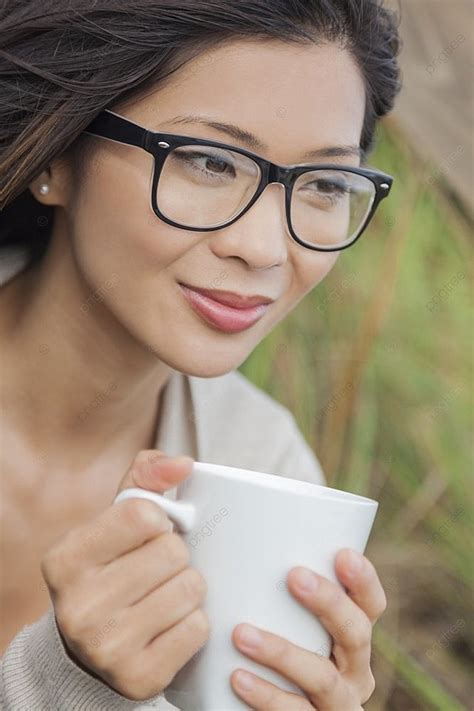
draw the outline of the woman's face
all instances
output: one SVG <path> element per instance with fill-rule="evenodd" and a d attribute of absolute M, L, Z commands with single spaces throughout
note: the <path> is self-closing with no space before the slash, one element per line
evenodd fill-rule
<path fill-rule="evenodd" d="M 92 150 L 81 175 L 63 206 L 68 239 L 80 279 L 101 296 L 100 307 L 146 348 L 152 350 L 158 358 L 176 370 L 203 377 L 218 376 L 238 367 L 258 344 L 332 268 L 339 254 L 308 250 L 292 240 L 286 224 L 284 186 L 272 183 L 243 217 L 226 228 L 210 232 L 186 231 L 166 224 L 154 214 L 149 202 L 153 156 L 137 148 L 90 136 Z M 364 82 L 350 54 L 334 45 L 304 47 L 275 42 L 262 43 L 239 41 L 205 53 L 174 74 L 166 85 L 132 104 L 113 106 L 114 111 L 151 130 L 188 135 L 250 148 L 245 142 L 198 122 L 174 123 L 172 118 L 186 114 L 198 115 L 205 120 L 233 124 L 255 135 L 266 147 L 256 152 L 281 165 L 304 163 L 305 152 L 326 147 L 359 145 L 365 106 Z M 207 289 L 218 289 L 245 295 L 260 294 L 274 299 L 257 322 L 242 331 L 229 332 L 209 323 L 188 303 L 180 284 Z M 319 161 L 358 166 L 360 160 L 354 155 Z M 87 316 L 98 314 L 96 304 Z"/>

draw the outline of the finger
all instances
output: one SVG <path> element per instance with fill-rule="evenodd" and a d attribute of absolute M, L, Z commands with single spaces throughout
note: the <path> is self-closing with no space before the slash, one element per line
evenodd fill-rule
<path fill-rule="evenodd" d="M 296 567 L 291 570 L 288 576 L 288 589 L 299 601 L 319 619 L 334 641 L 333 653 L 337 661 L 338 668 L 343 675 L 347 672 L 360 675 L 370 668 L 372 626 L 367 616 L 346 593 L 340 585 L 303 567 Z"/>
<path fill-rule="evenodd" d="M 209 637 L 209 620 L 202 610 L 197 609 L 177 624 L 153 640 L 150 644 L 136 652 L 130 642 L 131 631 L 127 625 L 122 625 L 113 639 L 105 637 L 101 656 L 108 661 L 101 669 L 101 676 L 112 687 L 124 694 L 123 688 L 130 689 L 137 688 L 137 696 L 127 693 L 127 697 L 138 701 L 145 700 L 156 694 L 157 690 L 168 687 L 175 675 L 194 655 L 206 642 Z M 123 648 L 129 652 L 125 660 L 117 663 L 113 675 L 106 670 L 110 667 L 110 658 L 123 657 Z M 131 704 L 130 708 L 145 708 L 141 705 Z"/>
<path fill-rule="evenodd" d="M 182 571 L 189 565 L 190 555 L 189 549 L 182 537 L 175 533 L 165 532 L 144 543 L 141 547 L 131 551 L 113 560 L 99 570 L 96 579 L 96 599 L 102 597 L 111 607 L 122 608 L 135 604 L 154 589 Z"/>
<path fill-rule="evenodd" d="M 286 692 L 267 681 L 249 672 L 240 669 L 233 672 L 231 676 L 231 684 L 234 691 L 253 709 L 265 709 L 265 711 L 314 711 L 314 706 L 304 697 L 294 693 Z"/>
<path fill-rule="evenodd" d="M 193 459 L 186 455 L 174 457 L 168 457 L 159 450 L 141 450 L 134 459 L 119 485 L 117 494 L 126 488 L 135 487 L 140 487 L 160 493 L 174 487 L 192 473 Z"/>
<path fill-rule="evenodd" d="M 173 526 L 163 509 L 153 502 L 140 499 L 131 499 L 113 504 L 105 522 L 99 519 L 91 524 L 92 530 L 87 532 L 81 549 L 90 553 L 88 560 L 89 564 L 103 565 L 123 554 L 138 547 L 156 535 L 172 530 Z M 119 491 L 134 485 L 163 493 L 191 474 L 193 460 L 189 457 L 167 457 L 156 450 L 141 450 L 135 458 L 119 487 Z"/>
<path fill-rule="evenodd" d="M 64 552 L 64 574 L 68 571 L 74 577 L 81 568 L 94 565 L 101 566 L 123 554 L 138 547 L 158 534 L 172 530 L 172 524 L 162 509 L 153 502 L 142 499 L 132 499 L 115 503 L 94 520 L 72 530 L 62 541 Z M 119 487 L 119 491 L 132 485 L 147 486 L 155 491 L 164 492 L 190 474 L 193 460 L 189 457 L 167 458 L 156 450 L 142 450 L 137 455 Z"/>
<path fill-rule="evenodd" d="M 99 518 L 91 524 L 91 528 L 85 535 L 81 543 L 83 553 L 91 565 L 104 566 L 119 557 L 137 549 L 145 543 L 159 535 L 172 531 L 172 525 L 165 512 L 153 502 L 143 499 L 134 498 L 119 502 L 110 507 L 104 514 L 104 519 Z"/>
<path fill-rule="evenodd" d="M 364 556 L 351 549 L 342 549 L 337 554 L 335 567 L 338 578 L 346 588 L 351 599 L 362 609 L 373 624 L 378 620 L 387 607 L 387 599 L 382 585 L 373 564 Z M 359 567 L 351 568 L 352 561 L 359 563 Z"/>
<path fill-rule="evenodd" d="M 56 583 L 66 584 L 76 579 L 86 570 L 93 568 L 99 569 L 111 560 L 138 547 L 159 534 L 170 530 L 171 523 L 164 512 L 152 502 L 141 499 L 131 499 L 114 504 L 92 521 L 71 530 L 47 552 L 43 560 L 43 566 L 48 571 L 49 583 L 54 590 Z"/>
<path fill-rule="evenodd" d="M 123 616 L 123 623 L 128 626 L 131 631 L 131 639 L 133 646 L 138 645 L 142 648 L 149 644 L 153 639 L 162 634 L 185 618 L 196 609 L 200 607 L 207 591 L 207 587 L 204 579 L 195 568 L 188 567 L 153 591 L 137 603 L 126 610 Z"/>
<path fill-rule="evenodd" d="M 348 688 L 339 671 L 331 660 L 302 648 L 279 636 L 248 624 L 239 624 L 233 630 L 232 639 L 240 651 L 244 653 L 255 661 L 276 671 L 294 683 L 307 694 L 320 711 L 340 711 L 340 709 L 350 709 L 350 698 Z"/>
<path fill-rule="evenodd" d="M 367 616 L 339 584 L 335 583 L 307 568 L 297 567 L 291 570 L 288 576 L 288 588 L 306 608 L 318 617 L 336 644 L 345 648 L 357 650 L 370 643 L 372 632 L 372 626 Z"/>
<path fill-rule="evenodd" d="M 210 634 L 209 620 L 206 614 L 199 608 L 194 611 L 175 625 L 152 640 L 139 657 L 139 667 L 143 672 L 144 679 L 154 680 L 158 672 L 162 681 L 160 685 L 164 688 L 169 685 L 176 674 L 203 646 L 209 638 Z"/>

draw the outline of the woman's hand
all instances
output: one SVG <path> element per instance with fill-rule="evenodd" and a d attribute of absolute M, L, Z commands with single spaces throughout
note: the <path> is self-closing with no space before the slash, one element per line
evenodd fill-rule
<path fill-rule="evenodd" d="M 288 589 L 304 606 L 318 617 L 333 639 L 333 650 L 329 659 L 299 647 L 278 636 L 259 629 L 259 640 L 251 646 L 244 644 L 244 632 L 258 629 L 250 625 L 239 624 L 234 629 L 232 638 L 238 649 L 255 661 L 276 671 L 291 681 L 304 692 L 305 696 L 287 692 L 251 673 L 236 669 L 231 676 L 232 688 L 252 709 L 270 711 L 308 711 L 315 708 L 319 711 L 359 711 L 374 691 L 375 683 L 370 664 L 372 627 L 386 609 L 386 596 L 373 565 L 366 557 L 348 549 L 342 549 L 336 559 L 336 573 L 347 592 L 331 581 L 303 567 L 293 568 L 288 575 Z M 360 563 L 360 568 L 351 569 L 352 553 Z"/>
<path fill-rule="evenodd" d="M 182 538 L 172 531 L 172 525 L 164 511 L 153 502 L 135 498 L 113 504 L 94 520 L 72 530 L 46 553 L 42 561 L 42 572 L 49 589 L 59 630 L 69 654 L 84 669 L 130 699 L 143 700 L 161 692 L 190 658 L 203 646 L 209 635 L 209 620 L 200 607 L 207 589 L 205 581 L 197 570 L 189 567 L 189 551 Z M 136 486 L 159 492 L 172 488 L 191 474 L 193 460 L 189 457 L 166 457 L 156 450 L 141 450 L 118 489 Z"/>

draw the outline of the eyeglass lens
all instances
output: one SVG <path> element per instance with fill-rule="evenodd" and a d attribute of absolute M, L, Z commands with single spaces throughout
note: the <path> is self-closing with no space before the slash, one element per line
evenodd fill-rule
<path fill-rule="evenodd" d="M 238 215 L 252 199 L 259 184 L 261 175 L 259 165 L 248 157 L 230 150 L 204 145 L 192 145 L 175 148 L 168 155 L 162 168 L 157 190 L 157 204 L 162 214 L 180 225 L 191 228 L 208 227 L 217 227 Z M 314 246 L 331 247 L 347 244 L 359 233 L 371 208 L 375 195 L 375 186 L 368 178 L 351 172 L 327 169 L 318 169 L 301 175 L 296 179 L 293 189 L 290 213 L 293 230 L 301 241 Z"/>

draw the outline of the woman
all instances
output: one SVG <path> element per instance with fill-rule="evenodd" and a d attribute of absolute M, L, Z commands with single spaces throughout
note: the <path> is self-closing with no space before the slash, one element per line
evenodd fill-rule
<path fill-rule="evenodd" d="M 175 496 L 175 486 L 190 474 L 193 460 L 214 461 L 324 483 L 319 465 L 288 411 L 247 381 L 236 369 L 264 337 L 330 272 L 340 252 L 361 237 L 378 202 L 389 193 L 391 177 L 362 167 L 372 147 L 377 120 L 390 111 L 399 88 L 396 18 L 376 0 L 76 0 L 72 2 L 15 0 L 3 7 L 1 19 L 1 230 L 3 249 L 0 329 L 3 349 L 2 387 L 3 553 L 3 705 L 10 709 L 127 709 L 146 704 L 170 709 L 162 694 L 177 672 L 206 642 L 210 627 L 202 607 L 207 583 L 189 564 L 188 548 L 160 509 L 148 501 L 133 500 L 111 505 L 117 490 L 134 485 Z M 290 694 L 252 674 L 235 671 L 229 683 L 251 709 L 359 710 L 374 690 L 369 658 L 372 627 L 385 608 L 385 595 L 371 562 L 346 549 L 337 556 L 336 572 L 346 592 L 310 570 L 295 568 L 288 575 L 288 591 L 324 623 L 334 641 L 331 659 L 322 658 L 268 632 L 237 625 L 232 641 L 245 654 L 295 682 L 302 695 Z"/>

